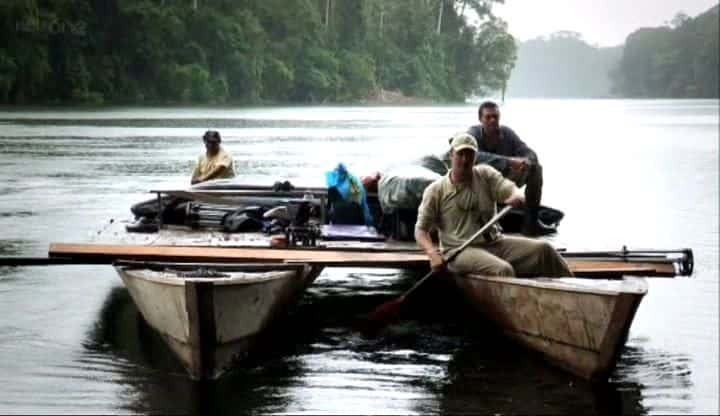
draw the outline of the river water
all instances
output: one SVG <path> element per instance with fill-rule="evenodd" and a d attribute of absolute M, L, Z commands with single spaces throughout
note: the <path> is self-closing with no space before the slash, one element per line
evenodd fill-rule
<path fill-rule="evenodd" d="M 325 271 L 277 330 L 273 348 L 215 383 L 201 384 L 190 382 L 154 332 L 145 325 L 118 277 L 110 266 L 0 267 L 0 413 L 433 413 L 718 413 L 718 199 L 718 101 L 628 100 L 510 100 L 502 107 L 503 121 L 538 152 L 545 171 L 544 203 L 566 212 L 554 243 L 570 249 L 693 248 L 697 262 L 693 278 L 651 279 L 618 365 L 608 383 L 588 384 L 556 369 L 481 327 L 442 291 L 418 296 L 408 317 L 377 340 L 360 337 L 351 329 L 356 318 L 409 287 L 415 277 L 393 270 L 338 269 Z M 50 241 L 87 241 L 111 219 L 129 218 L 129 205 L 148 197 L 149 188 L 187 186 L 194 161 L 203 150 L 200 136 L 208 127 L 221 131 L 224 146 L 234 155 L 236 172 L 248 183 L 267 184 L 286 179 L 300 185 L 323 185 L 323 173 L 342 161 L 359 176 L 444 149 L 449 136 L 475 122 L 475 105 L 415 107 L 156 108 L 70 109 L 0 109 L 0 255 L 43 256 Z"/>

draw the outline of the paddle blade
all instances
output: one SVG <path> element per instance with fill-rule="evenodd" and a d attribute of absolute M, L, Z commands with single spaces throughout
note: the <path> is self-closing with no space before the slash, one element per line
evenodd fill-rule
<path fill-rule="evenodd" d="M 396 319 L 402 309 L 405 299 L 403 295 L 379 306 L 369 313 L 367 319 L 364 332 L 369 333 L 375 333 L 382 329 Z"/>

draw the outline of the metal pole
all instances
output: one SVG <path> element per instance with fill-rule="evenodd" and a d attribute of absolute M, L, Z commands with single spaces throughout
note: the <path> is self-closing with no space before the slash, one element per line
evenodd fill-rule
<path fill-rule="evenodd" d="M 162 201 L 160 192 L 157 192 L 158 212 L 158 219 L 157 217 L 158 225 L 158 230 L 162 227 L 163 221 L 162 219 L 163 213 Z"/>

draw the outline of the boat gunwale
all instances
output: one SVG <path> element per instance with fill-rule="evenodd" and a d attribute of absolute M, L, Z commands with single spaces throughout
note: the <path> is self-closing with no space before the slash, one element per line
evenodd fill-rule
<path fill-rule="evenodd" d="M 133 278 L 138 278 L 155 283 L 164 284 L 175 286 L 186 286 L 187 282 L 199 283 L 200 282 L 211 283 L 215 286 L 224 286 L 231 285 L 235 286 L 244 285 L 251 285 L 263 283 L 281 279 L 296 278 L 298 274 L 303 273 L 308 266 L 303 263 L 299 263 L 294 268 L 286 267 L 279 270 L 239 271 L 227 272 L 230 273 L 243 273 L 243 276 L 218 277 L 182 277 L 178 276 L 172 277 L 173 271 L 161 271 L 155 270 L 145 267 L 131 267 L 119 265 L 114 266 L 117 270 Z M 262 272 L 264 277 L 248 277 L 247 274 L 257 274 Z"/>
<path fill-rule="evenodd" d="M 589 279 L 590 284 L 586 285 L 575 284 L 571 282 L 565 282 L 558 280 L 564 278 L 531 277 L 527 278 L 492 276 L 486 276 L 475 274 L 455 274 L 456 277 L 466 279 L 481 280 L 493 283 L 514 285 L 518 286 L 563 292 L 572 292 L 586 294 L 593 294 L 607 296 L 618 296 L 624 294 L 643 296 L 647 294 L 648 290 L 648 285 L 646 279 L 642 277 L 632 276 L 625 276 L 618 280 L 604 279 Z M 606 282 L 612 282 L 622 286 L 626 290 L 605 288 L 600 285 Z M 581 277 L 574 277 L 574 279 L 582 279 L 581 281 L 586 281 Z M 592 286 L 595 283 L 597 287 Z"/>

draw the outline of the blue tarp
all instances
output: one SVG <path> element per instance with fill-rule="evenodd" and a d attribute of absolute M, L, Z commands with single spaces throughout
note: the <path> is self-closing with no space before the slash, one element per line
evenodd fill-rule
<path fill-rule="evenodd" d="M 363 213 L 365 225 L 373 225 L 373 219 L 368 205 L 364 187 L 357 177 L 351 174 L 343 163 L 339 163 L 335 169 L 325 173 L 326 181 L 326 185 L 328 189 L 335 188 L 345 202 L 352 202 L 361 206 Z"/>

